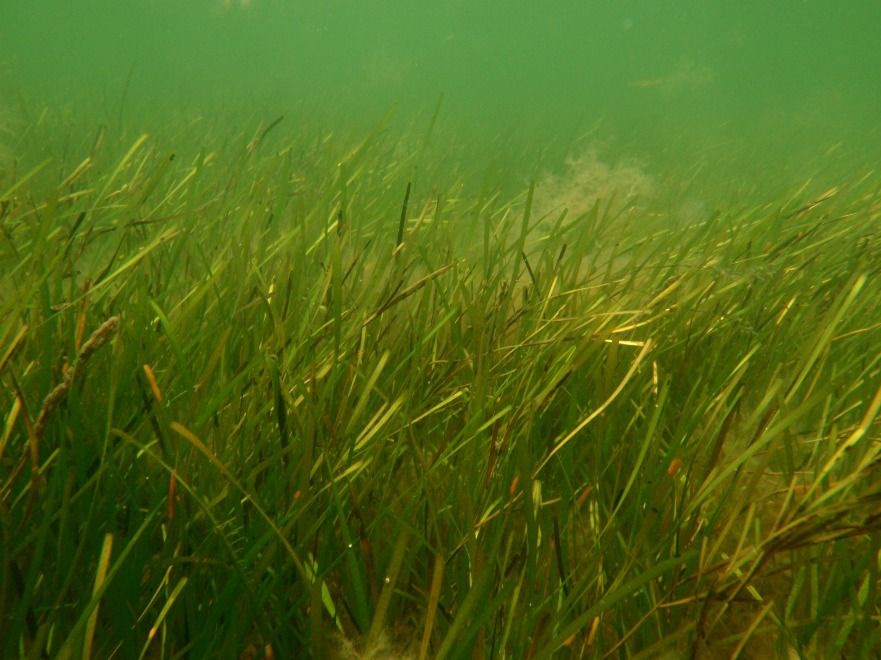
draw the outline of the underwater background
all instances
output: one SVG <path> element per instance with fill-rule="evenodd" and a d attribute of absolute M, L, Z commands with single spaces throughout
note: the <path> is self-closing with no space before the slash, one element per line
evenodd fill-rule
<path fill-rule="evenodd" d="M 305 117 L 327 128 L 369 127 L 394 106 L 395 122 L 428 121 L 440 103 L 439 123 L 449 138 L 472 146 L 476 158 L 504 158 L 528 179 L 552 167 L 535 155 L 557 161 L 584 153 L 585 134 L 607 160 L 637 159 L 647 171 L 715 162 L 721 178 L 742 175 L 785 187 L 825 173 L 832 179 L 875 158 L 881 152 L 877 119 L 881 114 L 881 4 L 873 0 L 712 3 L 707 0 L 591 2 L 465 2 L 223 0 L 172 1 L 50 0 L 31 2 L 1 1 L 0 11 L 0 105 L 8 131 L 43 104 L 68 111 L 76 122 L 143 131 L 186 117 L 204 116 L 232 129 L 284 115 L 288 126 Z"/>

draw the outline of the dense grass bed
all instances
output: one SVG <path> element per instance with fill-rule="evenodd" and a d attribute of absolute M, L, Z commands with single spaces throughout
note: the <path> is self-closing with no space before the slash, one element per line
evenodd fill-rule
<path fill-rule="evenodd" d="M 802 187 L 779 199 L 704 190 L 702 205 L 683 206 L 687 184 L 647 200 L 591 189 L 589 204 L 572 203 L 584 182 L 569 187 L 567 204 L 555 204 L 542 186 L 483 174 L 417 132 L 404 138 L 380 127 L 356 139 L 269 122 L 238 136 L 188 122 L 162 136 L 78 131 L 43 116 L 8 147 L 0 191 L 0 657 L 291 657 L 536 658 L 625 657 L 876 657 L 881 651 L 879 580 L 881 537 L 881 311 L 881 189 L 877 175 L 858 173 L 827 188 Z"/>

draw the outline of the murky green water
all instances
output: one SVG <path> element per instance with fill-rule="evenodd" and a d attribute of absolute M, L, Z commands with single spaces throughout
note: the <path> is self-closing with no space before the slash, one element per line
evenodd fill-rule
<path fill-rule="evenodd" d="M 0 4 L 0 90 L 5 114 L 35 113 L 40 105 L 65 106 L 84 122 L 146 124 L 198 114 L 231 118 L 320 117 L 330 126 L 370 124 L 395 103 L 399 119 L 428 118 L 442 95 L 441 124 L 461 140 L 551 145 L 563 155 L 587 130 L 594 139 L 657 170 L 702 158 L 724 170 L 761 170 L 761 177 L 794 180 L 824 170 L 824 158 L 839 173 L 871 162 L 881 151 L 877 117 L 881 116 L 881 7 L 877 0 L 711 2 L 695 0 L 504 2 L 451 0 L 430 3 L 399 0 L 298 2 L 278 0 L 42 0 L 38 2 L 3 0 Z"/>

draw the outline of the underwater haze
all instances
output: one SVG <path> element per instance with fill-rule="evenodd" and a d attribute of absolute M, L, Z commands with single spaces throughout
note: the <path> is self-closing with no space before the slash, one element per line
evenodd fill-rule
<path fill-rule="evenodd" d="M 708 150 L 761 152 L 769 167 L 790 167 L 837 144 L 854 157 L 871 158 L 879 153 L 877 119 L 881 114 L 881 5 L 872 0 L 810 0 L 715 2 L 706 0 L 591 2 L 567 0 L 556 2 L 404 2 L 241 0 L 151 0 L 120 2 L 101 0 L 22 2 L 3 0 L 0 10 L 0 80 L 7 114 L 23 101 L 67 106 L 95 124 L 125 116 L 142 122 L 174 111 L 219 116 L 292 117 L 305 110 L 339 126 L 374 121 L 394 105 L 400 118 L 429 114 L 443 95 L 441 121 L 467 140 L 494 139 L 501 133 L 525 145 L 572 142 L 587 129 L 627 147 L 633 157 L 672 163 Z"/>

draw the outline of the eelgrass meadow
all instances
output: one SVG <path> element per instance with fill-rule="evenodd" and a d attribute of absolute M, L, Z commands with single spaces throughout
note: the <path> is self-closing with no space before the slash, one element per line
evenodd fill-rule
<path fill-rule="evenodd" d="M 604 658 L 881 658 L 881 171 L 881 11 L 876 0 L 711 3 L 704 0 L 524 3 L 309 0 L 0 1 L 0 658 L 494 660 Z"/>
<path fill-rule="evenodd" d="M 160 137 L 102 130 L 72 135 L 62 120 L 43 115 L 11 149 L 17 158 L 3 173 L 0 201 L 0 534 L 0 656 L 5 657 L 511 657 L 878 657 L 881 529 L 881 322 L 879 289 L 881 182 L 871 171 L 814 191 L 809 184 L 772 199 L 742 192 L 688 213 L 677 210 L 689 184 L 645 203 L 633 196 L 598 195 L 576 212 L 542 198 L 541 180 L 510 191 L 431 144 L 432 124 L 399 133 L 380 124 L 353 137 L 256 118 L 240 133 L 220 136 L 204 123 L 184 124 Z M 545 184 L 559 197 L 564 173 Z"/>

